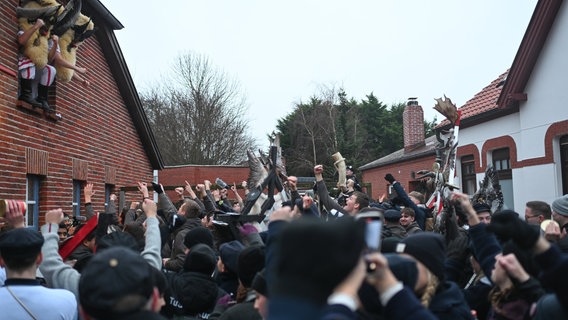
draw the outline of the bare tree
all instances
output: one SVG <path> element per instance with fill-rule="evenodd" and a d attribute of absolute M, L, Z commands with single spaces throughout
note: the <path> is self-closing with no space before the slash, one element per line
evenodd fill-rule
<path fill-rule="evenodd" d="M 166 84 L 160 88 L 153 88 L 149 92 L 141 94 L 144 107 L 167 165 L 193 164 L 214 165 L 238 164 L 246 159 L 246 149 L 255 147 L 255 140 L 249 133 L 249 124 L 246 118 L 247 107 L 245 98 L 240 89 L 238 82 L 212 65 L 207 57 L 192 53 L 186 53 L 178 57 L 173 64 L 172 73 L 162 82 Z"/>

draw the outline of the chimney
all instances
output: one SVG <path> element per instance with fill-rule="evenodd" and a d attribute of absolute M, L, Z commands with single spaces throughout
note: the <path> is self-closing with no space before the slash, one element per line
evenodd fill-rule
<path fill-rule="evenodd" d="M 412 97 L 408 99 L 407 104 L 403 112 L 403 122 L 404 144 L 404 153 L 409 152 L 425 145 L 425 137 L 424 120 L 423 109 L 418 103 L 417 98 Z"/>

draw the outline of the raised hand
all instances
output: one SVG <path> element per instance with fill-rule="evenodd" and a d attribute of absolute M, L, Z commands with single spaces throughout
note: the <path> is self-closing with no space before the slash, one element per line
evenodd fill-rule
<path fill-rule="evenodd" d="M 45 218 L 46 223 L 51 224 L 51 223 L 59 225 L 63 220 L 64 218 L 63 209 L 59 208 L 57 209 L 50 210 L 46 213 Z"/>
<path fill-rule="evenodd" d="M 145 182 L 138 182 L 138 189 L 142 194 L 144 198 L 150 197 L 149 196 L 149 191 L 148 193 L 147 183 Z"/>

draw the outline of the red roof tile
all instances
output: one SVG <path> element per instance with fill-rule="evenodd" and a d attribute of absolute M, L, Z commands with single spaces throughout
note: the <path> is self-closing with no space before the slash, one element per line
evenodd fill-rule
<path fill-rule="evenodd" d="M 463 120 L 476 115 L 498 108 L 497 102 L 503 87 L 503 83 L 508 75 L 509 69 L 501 75 L 478 93 L 471 99 L 467 101 L 464 105 L 459 108 L 461 112 L 461 120 Z M 449 120 L 445 119 L 435 127 L 442 127 L 449 124 Z"/>

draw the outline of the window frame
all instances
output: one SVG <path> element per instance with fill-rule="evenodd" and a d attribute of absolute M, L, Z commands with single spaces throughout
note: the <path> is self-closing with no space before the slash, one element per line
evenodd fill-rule
<path fill-rule="evenodd" d="M 25 225 L 28 227 L 39 228 L 39 217 L 40 191 L 40 187 L 42 176 L 38 175 L 30 174 L 26 174 L 26 204 L 27 208 L 25 216 Z M 30 225 L 30 215 L 32 222 Z"/>

